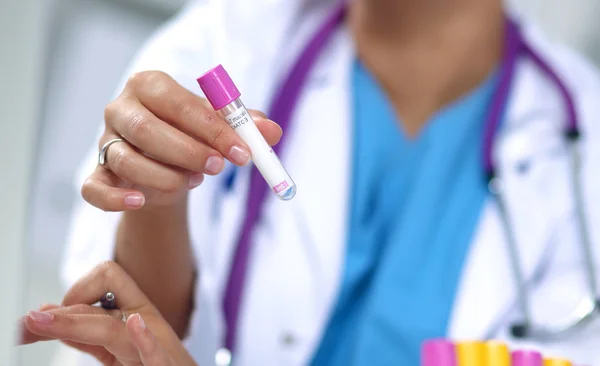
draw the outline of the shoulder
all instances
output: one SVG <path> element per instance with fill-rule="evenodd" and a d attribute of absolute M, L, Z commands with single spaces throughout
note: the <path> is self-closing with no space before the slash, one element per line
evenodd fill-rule
<path fill-rule="evenodd" d="M 581 175 L 587 215 L 592 242 L 596 244 L 600 243 L 600 226 L 594 224 L 600 222 L 600 211 L 595 204 L 600 198 L 600 153 L 600 72 L 596 66 L 584 56 L 565 46 L 551 42 L 547 39 L 533 26 L 528 26 L 525 31 L 526 35 L 532 46 L 544 56 L 566 84 L 573 97 L 581 133 L 582 133 L 580 148 L 582 160 L 581 165 Z"/>
<path fill-rule="evenodd" d="M 140 50 L 131 64 L 128 74 L 148 70 L 158 70 L 166 72 L 183 85 L 197 92 L 195 79 L 206 70 L 218 64 L 222 63 L 237 81 L 244 85 L 244 79 L 250 75 L 253 85 L 257 75 L 263 76 L 259 70 L 273 70 L 273 64 L 282 59 L 293 48 L 290 41 L 295 34 L 309 22 L 316 10 L 326 9 L 333 0 L 300 0 L 292 2 L 288 0 L 192 0 L 178 14 L 154 33 Z M 272 77 L 272 73 L 264 72 L 264 77 Z"/>
<path fill-rule="evenodd" d="M 151 36 L 132 63 L 127 75 L 137 72 L 148 70 L 160 70 L 170 75 L 182 85 L 196 93 L 200 93 L 195 81 L 199 75 L 218 64 L 223 64 L 244 95 L 244 101 L 253 108 L 264 109 L 274 85 L 303 44 L 307 37 L 336 1 L 332 0 L 299 0 L 291 2 L 287 0 L 196 0 L 191 2 L 176 16 Z"/>
<path fill-rule="evenodd" d="M 523 31 L 530 44 L 547 60 L 565 83 L 573 97 L 578 115 L 580 125 L 586 145 L 600 145 L 600 125 L 597 120 L 600 115 L 600 70 L 586 57 L 566 46 L 552 41 L 545 37 L 537 27 L 531 24 L 523 24 Z"/>

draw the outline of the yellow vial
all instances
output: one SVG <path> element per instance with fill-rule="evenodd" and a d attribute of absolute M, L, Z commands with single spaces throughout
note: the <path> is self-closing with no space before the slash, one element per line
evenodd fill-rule
<path fill-rule="evenodd" d="M 490 366 L 511 366 L 511 360 L 510 351 L 507 345 L 501 342 L 494 341 L 490 341 L 485 344 L 484 357 L 484 363 L 481 365 Z"/>
<path fill-rule="evenodd" d="M 456 345 L 457 356 L 458 360 L 458 366 L 485 366 L 485 344 L 482 342 L 470 341 L 468 342 L 461 342 Z"/>
<path fill-rule="evenodd" d="M 569 361 L 564 359 L 554 358 L 549 358 L 544 360 L 544 366 L 572 366 L 572 363 Z"/>

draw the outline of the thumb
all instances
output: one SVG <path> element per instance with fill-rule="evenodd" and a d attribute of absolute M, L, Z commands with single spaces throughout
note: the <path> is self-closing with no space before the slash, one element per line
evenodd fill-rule
<path fill-rule="evenodd" d="M 127 332 L 130 339 L 139 352 L 140 358 L 144 366 L 174 366 L 172 361 L 164 349 L 153 334 L 147 327 L 143 319 L 140 314 L 133 314 L 127 319 L 126 326 Z"/>

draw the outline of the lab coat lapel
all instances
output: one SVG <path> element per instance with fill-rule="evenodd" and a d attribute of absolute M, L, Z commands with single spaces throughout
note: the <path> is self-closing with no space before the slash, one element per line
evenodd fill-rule
<path fill-rule="evenodd" d="M 512 227 L 515 233 L 525 280 L 531 280 L 543 266 L 543 259 L 552 235 L 552 225 L 560 211 L 564 212 L 566 205 L 560 203 L 561 208 L 557 210 L 557 204 L 552 209 L 550 200 L 541 191 L 543 181 L 554 178 L 534 167 L 545 158 L 548 145 L 540 140 L 538 126 L 552 129 L 563 117 L 562 105 L 556 94 L 556 87 L 550 83 L 529 60 L 521 58 L 513 85 L 513 89 L 502 130 L 497 138 L 494 156 L 498 172 L 506 191 L 504 200 L 508 208 Z M 493 337 L 518 299 L 504 230 L 496 201 L 490 196 L 483 209 L 479 225 L 475 233 L 471 249 L 466 261 L 453 311 L 449 332 L 449 337 L 461 339 L 479 339 Z M 518 168 L 520 164 L 533 166 L 527 174 Z M 553 136 L 560 139 L 560 129 L 550 135 L 544 133 L 544 137 Z M 543 45 L 532 44 L 537 49 Z M 559 140 L 550 143 L 565 143 Z"/>
<path fill-rule="evenodd" d="M 315 293 L 310 300 L 315 306 L 316 312 L 310 322 L 317 328 L 312 331 L 312 344 L 316 347 L 336 297 L 345 251 L 351 167 L 351 151 L 352 125 L 350 105 L 350 68 L 353 57 L 353 49 L 351 40 L 345 29 L 340 29 L 333 37 L 312 71 L 295 114 L 293 128 L 287 131 L 291 136 L 285 151 L 285 158 L 298 187 L 297 197 L 293 201 L 296 218 L 300 223 L 299 232 L 311 262 L 311 275 L 315 280 L 313 286 Z M 301 304 L 288 304 L 292 306 L 305 306 Z"/>
<path fill-rule="evenodd" d="M 307 250 L 314 250 L 318 259 L 313 268 L 322 273 L 321 291 L 324 296 L 334 292 L 337 287 L 337 275 L 342 264 L 346 232 L 347 204 L 349 195 L 351 134 L 350 67 L 354 51 L 351 39 L 345 28 L 341 27 L 330 40 L 311 71 L 292 118 L 291 126 L 285 131 L 286 145 L 280 156 L 298 187 L 297 196 L 289 204 L 296 213 L 300 228 L 298 234 L 307 245 Z M 247 26 L 243 19 L 255 16 L 273 16 L 277 21 L 248 33 L 248 39 L 243 37 L 227 41 L 236 43 L 222 50 L 230 62 L 228 69 L 235 79 L 240 89 L 252 91 L 241 96 L 248 107 L 267 111 L 279 80 L 286 74 L 309 38 L 330 12 L 335 1 L 324 2 L 316 10 L 308 12 L 310 0 L 289 3 L 285 1 L 273 1 L 267 10 L 261 9 L 260 14 L 253 14 L 251 5 L 247 14 L 242 10 L 236 9 L 237 28 Z M 264 57 L 241 60 L 238 56 L 242 50 L 261 53 Z M 294 16 L 301 10 L 305 11 L 303 24 L 294 23 Z M 281 47 L 284 43 L 287 48 L 284 53 Z M 283 34 L 275 40 L 274 34 Z M 259 31 L 265 36 L 256 36 Z M 289 24 L 295 24 L 293 31 Z M 238 30 L 236 34 L 244 34 Z"/>
<path fill-rule="evenodd" d="M 240 364 L 259 364 L 268 352 L 270 363 L 288 365 L 307 364 L 318 344 L 337 296 L 346 240 L 347 204 L 349 200 L 351 129 L 350 102 L 350 68 L 353 52 L 352 42 L 344 28 L 335 33 L 308 76 L 290 126 L 283 132 L 286 136 L 285 146 L 280 155 L 281 160 L 298 187 L 297 195 L 292 201 L 282 202 L 271 196 L 266 200 L 261 220 L 255 229 L 251 270 L 248 274 L 244 307 L 240 320 L 240 335 L 242 342 L 238 344 L 237 355 Z M 311 35 L 327 13 L 314 13 L 314 22 L 308 23 Z"/>

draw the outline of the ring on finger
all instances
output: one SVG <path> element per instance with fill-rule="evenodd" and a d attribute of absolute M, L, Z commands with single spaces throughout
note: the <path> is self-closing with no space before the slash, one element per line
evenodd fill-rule
<path fill-rule="evenodd" d="M 104 144 L 101 148 L 99 152 L 98 159 L 98 165 L 103 166 L 107 165 L 107 152 L 109 147 L 113 144 L 119 142 L 124 142 L 126 141 L 122 138 L 116 138 L 110 140 Z"/>

